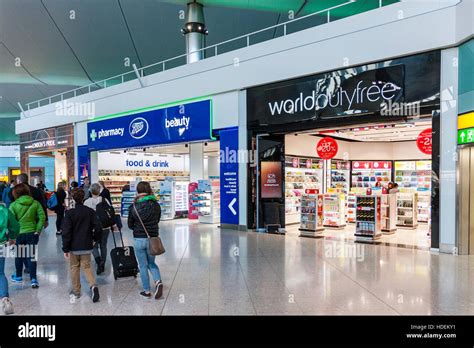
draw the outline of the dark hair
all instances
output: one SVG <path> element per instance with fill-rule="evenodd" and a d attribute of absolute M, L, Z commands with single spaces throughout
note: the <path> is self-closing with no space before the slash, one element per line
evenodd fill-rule
<path fill-rule="evenodd" d="M 10 184 L 14 184 L 15 182 L 15 180 L 11 180 L 10 183 Z"/>
<path fill-rule="evenodd" d="M 85 193 L 83 189 L 77 188 L 72 191 L 72 196 L 75 202 L 78 203 L 83 203 L 85 195 Z"/>
<path fill-rule="evenodd" d="M 153 195 L 153 191 L 149 183 L 144 181 L 142 181 L 138 183 L 137 188 L 137 193 L 140 194 L 145 193 L 148 195 Z"/>
<path fill-rule="evenodd" d="M 28 175 L 24 173 L 22 173 L 17 176 L 17 181 L 20 181 L 18 182 L 28 184 L 29 180 Z"/>
<path fill-rule="evenodd" d="M 77 188 L 79 187 L 79 186 L 78 182 L 74 181 L 72 182 L 71 183 L 71 188 L 74 188 L 72 189 Z"/>
<path fill-rule="evenodd" d="M 15 187 L 13 189 L 13 195 L 15 199 L 17 199 L 22 196 L 29 195 L 30 195 L 30 190 L 28 185 L 23 183 L 22 183 L 15 185 Z"/>

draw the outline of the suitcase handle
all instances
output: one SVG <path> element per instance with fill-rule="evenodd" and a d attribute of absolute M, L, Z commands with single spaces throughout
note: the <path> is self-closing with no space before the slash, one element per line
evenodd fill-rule
<path fill-rule="evenodd" d="M 115 232 L 113 228 L 111 228 L 111 233 L 113 237 L 115 248 L 117 248 L 117 245 L 114 233 L 115 233 Z M 123 239 L 123 237 L 121 229 L 119 229 L 120 239 L 121 239 L 122 247 L 125 247 Z"/>

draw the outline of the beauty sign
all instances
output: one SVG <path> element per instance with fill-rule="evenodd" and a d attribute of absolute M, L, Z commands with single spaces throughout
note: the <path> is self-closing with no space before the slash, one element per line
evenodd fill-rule
<path fill-rule="evenodd" d="M 432 128 L 427 128 L 420 133 L 417 138 L 417 146 L 420 151 L 425 154 L 431 155 L 432 153 Z"/>
<path fill-rule="evenodd" d="M 338 151 L 338 145 L 337 143 L 333 138 L 329 137 L 325 137 L 319 141 L 316 147 L 316 150 L 319 157 L 326 160 L 331 159 L 335 157 Z"/>

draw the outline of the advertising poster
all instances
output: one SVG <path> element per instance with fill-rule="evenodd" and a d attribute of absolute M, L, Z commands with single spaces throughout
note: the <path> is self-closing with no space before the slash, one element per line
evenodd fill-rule
<path fill-rule="evenodd" d="M 282 173 L 281 162 L 261 162 L 261 198 L 282 198 Z"/>

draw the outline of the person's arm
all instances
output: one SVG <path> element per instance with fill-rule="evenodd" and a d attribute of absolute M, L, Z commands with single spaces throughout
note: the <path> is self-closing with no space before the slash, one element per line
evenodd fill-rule
<path fill-rule="evenodd" d="M 155 215 L 157 216 L 157 220 L 159 224 L 161 217 L 161 207 L 159 203 L 157 202 L 155 206 Z"/>
<path fill-rule="evenodd" d="M 128 227 L 133 231 L 135 223 L 135 218 L 133 212 L 133 205 L 132 203 L 129 207 L 129 211 L 127 221 Z"/>
<path fill-rule="evenodd" d="M 62 240 L 63 244 L 62 249 L 64 253 L 68 253 L 70 252 L 72 237 L 72 224 L 71 211 L 67 211 L 63 220 L 61 229 L 62 231 Z"/>
<path fill-rule="evenodd" d="M 46 219 L 46 215 L 40 203 L 36 202 L 32 203 L 36 205 L 36 208 L 38 219 L 36 226 L 36 232 L 40 233 L 42 229 L 45 224 Z"/>
<path fill-rule="evenodd" d="M 8 212 L 8 234 L 9 240 L 15 240 L 19 234 L 20 230 L 20 225 L 15 216 L 9 209 Z"/>

